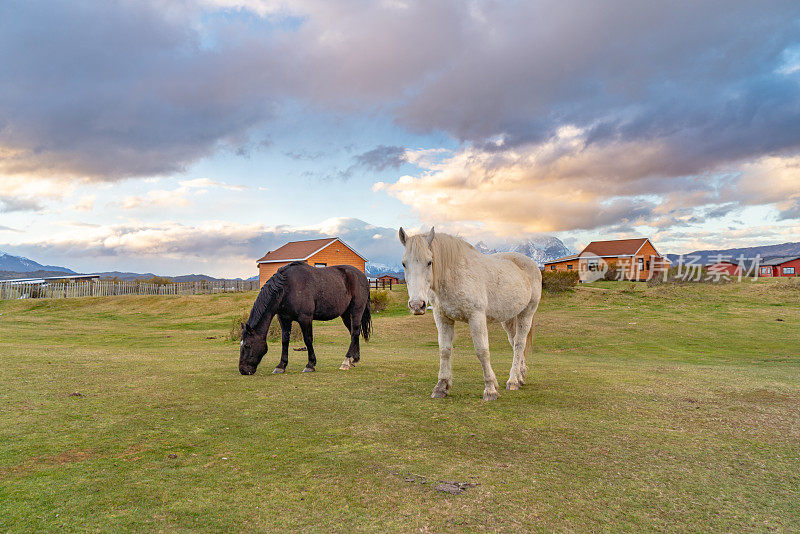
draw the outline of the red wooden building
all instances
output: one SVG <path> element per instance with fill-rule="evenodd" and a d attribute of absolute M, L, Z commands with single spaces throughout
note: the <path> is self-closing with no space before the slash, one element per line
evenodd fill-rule
<path fill-rule="evenodd" d="M 378 277 L 377 280 L 381 282 L 396 284 L 400 283 L 400 279 L 397 277 L 391 275 L 385 274 Z"/>
<path fill-rule="evenodd" d="M 761 262 L 758 273 L 760 277 L 795 277 L 800 276 L 800 256 L 785 257 L 769 258 Z"/>

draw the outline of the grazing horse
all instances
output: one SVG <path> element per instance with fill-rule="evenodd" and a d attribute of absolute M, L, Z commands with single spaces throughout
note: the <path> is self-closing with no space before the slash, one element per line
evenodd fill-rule
<path fill-rule="evenodd" d="M 454 338 L 454 322 L 459 321 L 468 322 L 475 350 L 483 368 L 485 386 L 483 400 L 494 400 L 498 398 L 497 381 L 490 364 L 487 320 L 499 321 L 506 332 L 514 353 L 507 389 L 516 390 L 523 384 L 526 374 L 525 352 L 532 340 L 532 321 L 541 297 L 542 276 L 537 264 L 523 254 L 513 253 L 482 254 L 460 238 L 435 232 L 433 227 L 427 235 L 408 236 L 401 227 L 398 237 L 405 248 L 403 264 L 409 295 L 409 309 L 416 315 L 424 314 L 428 304 L 432 305 L 438 336 L 440 363 L 438 382 L 433 390 L 432 398 L 446 397 L 452 386 L 451 358 Z"/>
<path fill-rule="evenodd" d="M 340 316 L 351 335 L 350 345 L 340 369 L 345 370 L 352 368 L 360 359 L 359 334 L 368 340 L 371 332 L 370 297 L 368 281 L 364 273 L 352 266 L 341 265 L 322 268 L 312 267 L 304 262 L 292 262 L 278 270 L 262 287 L 246 323 L 242 325 L 242 336 L 240 352 L 239 369 L 242 375 L 252 375 L 267 351 L 267 333 L 273 317 L 277 315 L 282 331 L 282 349 L 280 361 L 272 373 L 284 373 L 288 362 L 288 351 L 292 322 L 297 321 L 301 328 L 308 355 L 308 362 L 303 372 L 315 372 L 316 360 L 313 344 L 312 320 L 330 320 Z"/>

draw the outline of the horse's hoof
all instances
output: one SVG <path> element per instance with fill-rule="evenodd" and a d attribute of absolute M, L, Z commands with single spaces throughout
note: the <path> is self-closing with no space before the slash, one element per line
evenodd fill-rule
<path fill-rule="evenodd" d="M 348 370 L 352 367 L 344 362 L 340 367 L 339 369 L 342 370 Z"/>
<path fill-rule="evenodd" d="M 498 399 L 500 395 L 496 392 L 484 392 L 483 399 L 485 401 L 493 401 Z"/>
<path fill-rule="evenodd" d="M 519 385 L 517 384 L 507 383 L 506 385 L 506 389 L 511 390 L 517 390 L 519 389 Z"/>
<path fill-rule="evenodd" d="M 305 367 L 302 372 L 305 373 L 315 372 L 315 368 L 311 367 Z"/>
<path fill-rule="evenodd" d="M 273 371 L 272 373 L 275 374 L 281 374 L 285 372 L 285 370 L 284 368 L 276 367 Z"/>
<path fill-rule="evenodd" d="M 447 396 L 447 392 L 439 390 L 434 390 L 431 396 L 431 398 L 443 398 Z"/>

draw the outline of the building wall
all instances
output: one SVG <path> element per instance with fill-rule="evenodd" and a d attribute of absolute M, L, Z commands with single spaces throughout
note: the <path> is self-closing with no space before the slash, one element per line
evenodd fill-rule
<path fill-rule="evenodd" d="M 715 273 L 726 274 L 732 276 L 738 276 L 741 268 L 737 265 L 726 262 L 720 262 L 714 264 L 708 265 L 707 269 L 711 273 Z"/>
<path fill-rule="evenodd" d="M 281 267 L 286 265 L 291 262 L 282 262 L 278 263 L 262 263 L 258 265 L 259 269 L 259 286 L 263 286 L 277 271 Z"/>
<path fill-rule="evenodd" d="M 339 265 L 351 265 L 357 268 L 362 272 L 365 272 L 365 261 L 347 247 L 337 240 L 318 253 L 309 258 L 306 263 L 313 266 L 316 263 L 324 263 L 328 266 Z M 276 273 L 279 268 L 289 264 L 288 260 L 287 262 L 269 263 L 262 263 L 258 264 L 259 272 L 259 283 L 261 287 Z"/>
<path fill-rule="evenodd" d="M 800 258 L 795 260 L 789 261 L 779 265 L 775 267 L 777 268 L 773 272 L 774 276 L 785 277 L 795 277 L 800 276 Z M 785 267 L 794 268 L 794 274 L 784 274 L 783 269 Z"/>
<path fill-rule="evenodd" d="M 579 259 L 570 260 L 556 263 L 547 264 L 545 267 L 545 271 L 562 271 L 573 270 L 577 271 L 578 269 Z"/>
<path fill-rule="evenodd" d="M 316 263 L 324 263 L 328 266 L 339 265 L 351 265 L 357 268 L 362 272 L 365 272 L 365 261 L 347 247 L 337 240 L 326 248 L 309 258 L 307 263 L 312 266 Z"/>

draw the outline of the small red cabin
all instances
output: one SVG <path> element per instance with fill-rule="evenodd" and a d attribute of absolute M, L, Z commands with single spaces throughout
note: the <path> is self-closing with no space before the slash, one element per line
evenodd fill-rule
<path fill-rule="evenodd" d="M 376 279 L 382 282 L 396 284 L 400 283 L 400 279 L 397 277 L 390 275 L 382 275 Z"/>
<path fill-rule="evenodd" d="M 800 256 L 785 257 L 771 258 L 762 261 L 758 270 L 760 277 L 795 277 L 800 276 Z"/>

